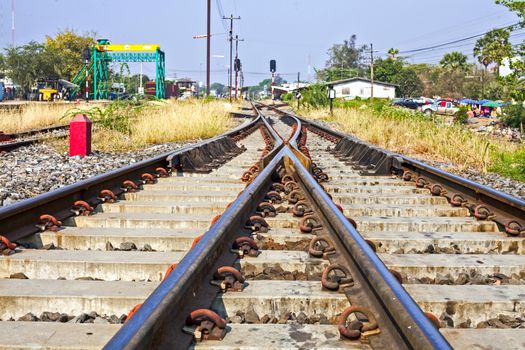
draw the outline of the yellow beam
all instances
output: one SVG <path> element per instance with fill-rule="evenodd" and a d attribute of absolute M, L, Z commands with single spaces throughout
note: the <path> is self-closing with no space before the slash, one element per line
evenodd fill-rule
<path fill-rule="evenodd" d="M 96 45 L 96 49 L 99 51 L 114 52 L 155 52 L 160 48 L 160 44 L 111 44 L 107 45 Z"/>

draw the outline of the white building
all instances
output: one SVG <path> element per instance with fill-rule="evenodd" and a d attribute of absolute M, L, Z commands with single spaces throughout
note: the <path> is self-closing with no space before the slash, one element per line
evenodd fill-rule
<path fill-rule="evenodd" d="M 336 98 L 354 99 L 358 97 L 362 99 L 367 99 L 371 97 L 372 84 L 370 80 L 365 78 L 351 78 L 327 83 L 325 85 L 332 86 L 336 92 Z M 391 99 L 395 98 L 396 85 L 393 84 L 374 81 L 374 97 L 381 98 L 387 98 Z"/>

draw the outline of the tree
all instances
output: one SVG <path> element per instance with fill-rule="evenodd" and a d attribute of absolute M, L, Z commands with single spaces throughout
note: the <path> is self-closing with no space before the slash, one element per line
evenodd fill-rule
<path fill-rule="evenodd" d="M 38 79 L 43 79 L 55 75 L 53 60 L 49 52 L 45 50 L 45 45 L 32 41 L 27 44 L 19 47 L 12 48 L 8 48 L 5 57 L 5 66 L 7 75 L 22 87 L 23 91 L 28 92 Z"/>
<path fill-rule="evenodd" d="M 213 90 L 216 92 L 217 96 L 221 96 L 227 92 L 225 85 L 216 82 L 211 85 L 211 90 Z"/>
<path fill-rule="evenodd" d="M 513 49 L 509 39 L 510 32 L 506 29 L 496 29 L 490 31 L 478 40 L 474 48 L 474 54 L 478 59 L 478 61 L 486 67 L 491 64 L 496 63 L 499 68 L 504 58 L 509 58 L 513 56 Z"/>
<path fill-rule="evenodd" d="M 453 71 L 457 71 L 466 72 L 468 69 L 468 57 L 460 52 L 455 51 L 453 52 L 445 54 L 440 62 L 440 64 L 443 68 L 448 69 Z"/>
<path fill-rule="evenodd" d="M 376 80 L 384 82 L 394 83 L 398 74 L 403 70 L 404 66 L 404 62 L 401 60 L 397 60 L 389 57 L 385 59 L 380 58 L 375 62 L 374 69 L 374 75 Z"/>
<path fill-rule="evenodd" d="M 326 67 L 337 67 L 354 68 L 358 68 L 361 56 L 361 50 L 356 47 L 356 42 L 357 38 L 356 35 L 352 35 L 349 40 L 344 40 L 343 44 L 336 44 L 331 47 L 328 51 L 329 58 L 326 63 Z"/>
<path fill-rule="evenodd" d="M 96 42 L 94 33 L 88 33 L 84 35 L 80 35 L 71 30 L 66 30 L 59 33 L 53 38 L 48 36 L 46 37 L 45 46 L 46 50 L 53 56 L 54 70 L 58 77 L 71 81 L 83 65 L 82 56 L 82 50 L 85 48 L 91 48 Z"/>
<path fill-rule="evenodd" d="M 398 85 L 397 92 L 398 96 L 422 96 L 424 88 L 423 83 L 414 70 L 409 67 L 405 67 L 397 76 L 394 83 Z"/>
<path fill-rule="evenodd" d="M 367 71 L 361 63 L 362 61 L 362 54 L 367 48 L 367 46 L 362 46 L 358 48 L 356 44 L 357 39 L 356 35 L 352 35 L 349 40 L 345 40 L 342 44 L 334 44 L 328 51 L 329 58 L 326 63 L 324 69 L 316 70 L 317 80 L 330 81 L 346 79 L 348 78 L 365 75 Z"/>
<path fill-rule="evenodd" d="M 390 48 L 388 51 L 388 53 L 390 57 L 390 58 L 395 59 L 397 58 L 395 57 L 399 54 L 399 50 L 398 49 Z"/>
<path fill-rule="evenodd" d="M 404 96 L 408 97 L 413 96 L 420 96 L 423 92 L 424 88 L 423 83 L 415 71 L 402 60 L 389 57 L 385 59 L 377 59 L 375 66 L 375 78 L 379 81 L 390 83 L 398 85 L 396 92 L 398 96 Z"/>

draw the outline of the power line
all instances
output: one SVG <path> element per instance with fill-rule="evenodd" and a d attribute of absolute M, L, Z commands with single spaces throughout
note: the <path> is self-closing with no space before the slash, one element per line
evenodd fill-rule
<path fill-rule="evenodd" d="M 459 43 L 481 37 L 488 33 L 488 32 L 483 33 L 474 35 L 464 38 L 458 39 L 443 43 L 437 44 L 430 46 L 421 48 L 402 51 L 398 52 L 401 54 L 406 54 L 427 51 L 443 47 L 454 44 Z M 504 27 L 498 29 L 508 29 L 513 28 L 521 23 L 519 22 L 518 22 L 511 25 Z"/>

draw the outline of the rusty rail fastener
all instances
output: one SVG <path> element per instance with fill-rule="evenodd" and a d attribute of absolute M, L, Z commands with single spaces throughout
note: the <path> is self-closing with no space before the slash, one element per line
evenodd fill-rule
<path fill-rule="evenodd" d="M 141 175 L 141 178 L 142 184 L 155 184 L 157 181 L 155 177 L 151 174 L 149 173 L 145 173 Z"/>
<path fill-rule="evenodd" d="M 256 242 L 252 239 L 248 237 L 238 237 L 233 244 L 233 248 L 232 252 L 237 253 L 241 259 L 242 258 L 247 255 L 253 257 L 257 257 L 259 254 L 259 248 Z"/>
<path fill-rule="evenodd" d="M 274 217 L 278 214 L 276 209 L 271 203 L 267 202 L 262 202 L 257 206 L 256 211 L 258 213 L 264 218 L 265 217 Z"/>
<path fill-rule="evenodd" d="M 479 220 L 492 220 L 496 215 L 486 206 L 482 204 L 478 205 L 474 208 L 474 217 Z"/>
<path fill-rule="evenodd" d="M 16 254 L 15 249 L 17 246 L 16 244 L 11 242 L 8 238 L 5 237 L 0 235 L 0 250 L 2 255 L 6 256 L 13 255 L 15 252 Z"/>
<path fill-rule="evenodd" d="M 510 235 L 515 236 L 525 233 L 525 228 L 518 222 L 514 220 L 511 220 L 505 224 L 505 232 Z"/>
<path fill-rule="evenodd" d="M 354 305 L 344 310 L 339 319 L 338 324 L 338 329 L 342 337 L 352 340 L 356 340 L 370 335 L 378 334 L 379 330 L 377 321 L 371 310 L 365 307 Z M 347 324 L 348 319 L 350 315 L 355 313 L 359 313 L 367 317 L 367 322 L 365 323 L 359 320 L 353 321 Z"/>
<path fill-rule="evenodd" d="M 98 199 L 102 201 L 103 202 L 112 203 L 116 202 L 116 196 L 112 191 L 108 189 L 103 189 L 105 190 L 101 190 L 98 195 Z"/>
<path fill-rule="evenodd" d="M 209 340 L 222 340 L 226 333 L 226 321 L 213 311 L 206 309 L 199 309 L 190 313 L 186 320 L 186 325 L 183 329 L 184 332 L 193 335 L 196 341 Z"/>
<path fill-rule="evenodd" d="M 301 201 L 297 203 L 296 203 L 293 208 L 292 210 L 292 214 L 297 217 L 302 217 L 307 214 L 310 213 L 312 213 L 312 210 L 309 205 L 306 201 Z"/>
<path fill-rule="evenodd" d="M 313 237 L 309 244 L 308 251 L 312 257 L 328 259 L 327 255 L 335 253 L 335 249 L 332 244 L 327 238 L 317 237 Z"/>
<path fill-rule="evenodd" d="M 218 286 L 223 293 L 228 291 L 241 292 L 244 287 L 245 278 L 240 271 L 235 268 L 231 266 L 221 266 L 214 274 L 214 279 L 211 283 L 214 285 Z"/>
<path fill-rule="evenodd" d="M 54 232 L 57 232 L 60 228 L 62 224 L 61 222 L 57 220 L 54 216 L 46 214 L 39 216 L 39 220 L 36 226 L 37 227 L 43 232 L 47 230 Z"/>
<path fill-rule="evenodd" d="M 322 274 L 321 281 L 322 285 L 325 289 L 333 291 L 337 291 L 342 288 L 349 287 L 353 286 L 354 282 L 353 278 L 348 270 L 345 266 L 338 264 L 332 264 L 325 268 Z"/>
<path fill-rule="evenodd" d="M 137 191 L 138 190 L 138 186 L 132 181 L 130 180 L 126 180 L 124 181 L 123 182 L 121 188 L 124 192 L 127 192 L 132 193 Z"/>
<path fill-rule="evenodd" d="M 322 225 L 317 217 L 313 215 L 307 215 L 309 216 L 305 216 L 300 220 L 299 225 L 300 231 L 303 233 L 310 233 L 323 227 L 322 226 Z"/>
<path fill-rule="evenodd" d="M 75 214 L 77 216 L 87 216 L 91 215 L 94 211 L 94 208 L 87 203 L 87 202 L 79 200 L 79 201 L 74 202 L 73 209 L 72 207 L 71 212 Z"/>
<path fill-rule="evenodd" d="M 155 173 L 157 177 L 161 178 L 165 178 L 169 177 L 169 173 L 165 168 L 159 167 L 155 169 Z"/>
<path fill-rule="evenodd" d="M 269 225 L 268 224 L 265 220 L 265 219 L 259 216 L 251 216 L 245 225 L 245 228 L 250 229 L 254 232 L 260 232 L 264 233 L 268 232 Z"/>

